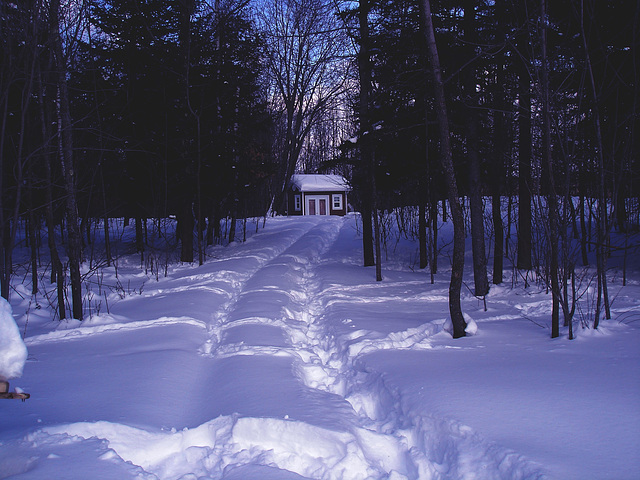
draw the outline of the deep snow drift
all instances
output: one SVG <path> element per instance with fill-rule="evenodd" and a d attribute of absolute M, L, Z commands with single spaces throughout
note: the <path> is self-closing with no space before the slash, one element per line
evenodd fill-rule
<path fill-rule="evenodd" d="M 640 468 L 640 272 L 630 270 L 626 288 L 612 270 L 613 318 L 596 331 L 577 327 L 577 340 L 549 339 L 551 298 L 541 286 L 493 286 L 485 304 L 465 291 L 462 305 L 477 333 L 454 341 L 443 329 L 447 315 L 446 247 L 435 284 L 411 263 L 416 246 L 404 240 L 389 248 L 381 282 L 376 284 L 373 271 L 361 267 L 361 243 L 354 215 L 343 218 L 274 218 L 244 243 L 210 249 L 205 266 L 169 265 L 167 277 L 146 271 L 138 256 L 120 257 L 116 277 L 114 267 L 94 276 L 87 307 L 92 313 L 84 322 L 54 320 L 46 298 L 30 296 L 29 286 L 17 283 L 11 298 L 14 316 L 30 353 L 22 377 L 11 382 L 33 395 L 27 402 L 0 401 L 0 479 L 121 479 L 126 478 L 157 479 L 439 479 L 636 478 Z"/>

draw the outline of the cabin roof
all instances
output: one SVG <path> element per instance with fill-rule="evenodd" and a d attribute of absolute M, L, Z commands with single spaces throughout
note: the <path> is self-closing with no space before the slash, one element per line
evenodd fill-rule
<path fill-rule="evenodd" d="M 340 175 L 316 174 L 294 174 L 291 179 L 292 189 L 307 192 L 311 191 L 314 192 L 321 191 L 325 192 L 332 191 L 346 191 L 351 189 L 345 179 Z"/>

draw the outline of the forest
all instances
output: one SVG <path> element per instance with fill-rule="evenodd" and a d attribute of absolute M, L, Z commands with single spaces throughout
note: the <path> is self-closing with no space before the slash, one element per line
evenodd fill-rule
<path fill-rule="evenodd" d="M 0 3 L 0 277 L 2 296 L 8 300 L 19 260 L 13 256 L 18 247 L 28 250 L 29 289 L 36 295 L 43 274 L 54 285 L 57 317 L 83 319 L 83 277 L 100 266 L 111 266 L 118 254 L 109 245 L 118 221 L 136 225 L 135 246 L 143 264 L 150 248 L 148 235 L 166 236 L 167 261 L 206 263 L 206 246 L 241 241 L 248 219 L 284 214 L 284 194 L 293 173 L 339 173 L 351 183 L 350 205 L 361 215 L 364 266 L 376 266 L 376 280 L 380 280 L 390 221 L 405 235 L 419 239 L 419 266 L 435 275 L 444 260 L 452 262 L 449 301 L 454 337 L 464 336 L 465 322 L 460 306 L 465 237 L 472 239 L 474 295 L 483 299 L 492 284 L 502 284 L 504 270 L 512 264 L 524 282 L 542 282 L 553 295 L 552 336 L 558 336 L 561 322 L 571 327 L 577 301 L 586 282 L 598 290 L 593 324 L 610 315 L 606 264 L 614 250 L 626 255 L 638 255 L 637 232 L 640 225 L 640 159 L 637 138 L 640 1 L 592 0 L 387 0 L 17 0 Z M 452 259 L 439 257 L 438 229 L 449 217 L 455 231 Z"/>

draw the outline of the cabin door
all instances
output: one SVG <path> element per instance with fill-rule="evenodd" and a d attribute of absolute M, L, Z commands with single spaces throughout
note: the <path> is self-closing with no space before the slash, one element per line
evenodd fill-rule
<path fill-rule="evenodd" d="M 306 215 L 328 215 L 330 214 L 328 206 L 329 206 L 329 195 L 308 195 L 305 197 L 306 201 Z"/>
<path fill-rule="evenodd" d="M 327 215 L 326 203 L 327 203 L 325 199 L 320 199 L 318 200 L 319 204 L 319 214 L 322 215 Z"/>

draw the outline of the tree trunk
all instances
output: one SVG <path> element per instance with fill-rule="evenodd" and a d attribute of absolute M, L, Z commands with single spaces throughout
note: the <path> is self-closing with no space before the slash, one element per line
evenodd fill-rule
<path fill-rule="evenodd" d="M 8 299 L 9 287 L 9 278 L 6 274 L 6 264 L 5 260 L 7 245 L 5 243 L 5 237 L 4 232 L 6 227 L 5 223 L 4 186 L 4 153 L 8 114 L 8 99 L 4 98 L 3 102 L 2 115 L 0 123 L 0 294 L 3 298 Z"/>
<path fill-rule="evenodd" d="M 374 250 L 374 240 L 372 218 L 376 213 L 373 209 L 373 192 L 370 180 L 373 176 L 373 147 L 371 143 L 371 136 L 369 114 L 369 102 L 371 83 L 371 71 L 369 45 L 369 26 L 368 21 L 369 7 L 369 0 L 360 0 L 359 20 L 360 38 L 360 48 L 358 58 L 358 64 L 360 80 L 359 112 L 360 116 L 360 162 L 358 175 L 361 185 L 361 211 L 363 231 L 363 253 L 364 267 L 375 265 Z"/>
<path fill-rule="evenodd" d="M 382 281 L 381 264 L 381 239 L 380 222 L 379 215 L 380 213 L 377 206 L 377 200 L 375 192 L 375 179 L 372 178 L 373 190 L 374 194 L 373 211 L 374 233 L 375 253 L 375 257 L 376 277 L 376 281 Z"/>
<path fill-rule="evenodd" d="M 193 238 L 194 220 L 192 210 L 192 205 L 191 200 L 187 199 L 183 200 L 178 218 L 179 226 L 179 235 L 181 243 L 181 253 L 180 262 L 193 263 Z"/>
<path fill-rule="evenodd" d="M 560 300 L 561 296 L 559 278 L 559 254 L 558 237 L 559 233 L 558 204 L 554 179 L 553 164 L 551 152 L 551 137 L 549 105 L 550 100 L 549 93 L 548 67 L 547 58 L 547 27 L 546 0 L 541 0 L 542 36 L 541 42 L 542 46 L 542 67 L 541 78 L 542 100 L 542 115 L 543 129 L 542 133 L 543 147 L 543 163 L 546 167 L 547 187 L 549 191 L 547 198 L 549 229 L 550 255 L 549 264 L 549 274 L 551 282 L 552 300 L 552 323 L 551 338 L 559 337 L 559 322 Z"/>
<path fill-rule="evenodd" d="M 47 229 L 47 237 L 48 245 L 51 261 L 51 283 L 56 283 L 57 296 L 59 320 L 66 318 L 66 312 L 64 296 L 65 294 L 65 285 L 63 267 L 59 255 L 56 243 L 55 236 L 54 204 L 53 195 L 52 160 L 51 150 L 47 148 L 43 159 L 45 175 L 45 187 L 44 191 L 45 199 L 45 218 Z M 45 97 L 45 87 L 41 71 L 38 76 L 40 103 L 39 101 L 40 117 L 40 126 L 43 139 L 47 139 L 52 138 L 50 129 L 51 121 L 51 114 L 44 101 Z"/>
<path fill-rule="evenodd" d="M 419 204 L 418 213 L 419 259 L 419 268 L 422 269 L 426 268 L 428 264 L 427 236 L 426 210 L 425 201 L 421 200 Z"/>
<path fill-rule="evenodd" d="M 143 225 L 144 219 L 138 215 L 135 219 L 135 227 L 136 249 L 137 253 L 142 253 L 143 255 L 144 249 Z"/>
<path fill-rule="evenodd" d="M 210 246 L 214 244 L 214 242 L 213 215 L 211 215 L 207 217 L 206 242 L 206 246 Z"/>
<path fill-rule="evenodd" d="M 30 178 L 28 189 L 29 189 L 28 200 L 31 207 L 29 210 L 28 219 L 28 234 L 30 246 L 31 260 L 31 268 L 32 294 L 35 295 L 38 291 L 38 276 L 37 274 L 38 254 L 36 232 L 36 218 L 33 207 L 31 190 L 33 185 L 32 181 Z"/>
<path fill-rule="evenodd" d="M 497 285 L 503 283 L 504 257 L 505 253 L 504 248 L 505 242 L 504 227 L 501 209 L 501 198 L 505 173 L 507 134 L 507 117 L 508 103 L 505 98 L 506 94 L 504 66 L 505 56 L 501 53 L 496 56 L 497 62 L 496 81 L 494 89 L 495 95 L 494 102 L 495 106 L 494 115 L 494 130 L 493 134 L 495 153 L 495 158 L 491 172 L 493 178 L 492 185 L 492 218 L 494 233 L 494 239 L 493 284 Z M 506 21 L 507 17 L 505 2 L 499 0 L 496 4 L 496 16 L 498 21 Z M 505 28 L 498 24 L 497 29 L 497 38 L 499 42 L 506 42 Z"/>
<path fill-rule="evenodd" d="M 107 205 L 106 194 L 104 182 L 104 178 L 102 165 L 100 165 L 100 175 L 101 185 L 103 204 L 103 226 L 105 247 L 105 251 L 107 266 L 110 267 L 112 262 L 112 256 L 110 240 L 109 218 L 108 214 Z"/>
<path fill-rule="evenodd" d="M 10 287 L 11 275 L 13 271 L 13 252 L 18 226 L 24 179 L 23 167 L 25 160 L 23 160 L 26 134 L 27 118 L 32 97 L 37 61 L 36 47 L 34 43 L 38 24 L 38 12 L 31 11 L 35 21 L 31 24 L 32 30 L 29 36 L 31 41 L 24 45 L 24 71 L 19 73 L 25 76 L 20 98 L 20 114 L 17 144 L 11 145 L 15 153 L 15 164 L 13 168 L 13 174 L 15 178 L 15 195 L 13 199 L 13 205 L 6 205 L 7 213 L 11 211 L 10 215 L 4 216 L 4 210 L 2 214 L 3 242 L 3 267 L 1 275 L 1 285 L 0 289 L 2 297 L 8 300 Z M 4 157 L 4 141 L 6 123 L 3 127 L 0 156 Z M 5 101 L 5 108 L 3 121 L 5 122 L 7 113 L 6 109 L 8 102 Z M 5 191 L 0 191 L 1 196 Z M 4 161 L 0 161 L 1 166 Z"/>
<path fill-rule="evenodd" d="M 584 1 L 581 1 L 581 32 L 585 54 L 587 72 L 589 79 L 589 84 L 593 102 L 593 114 L 595 126 L 596 140 L 598 159 L 598 216 L 596 224 L 597 234 L 597 246 L 596 250 L 598 281 L 598 307 L 595 315 L 594 328 L 599 327 L 600 303 L 600 295 L 603 295 L 605 310 L 605 318 L 610 320 L 611 316 L 608 295 L 608 289 L 606 273 L 606 263 L 608 255 L 607 246 L 608 225 L 607 224 L 607 201 L 605 191 L 605 171 L 602 135 L 597 93 L 584 25 Z"/>
<path fill-rule="evenodd" d="M 431 229 L 432 233 L 432 243 L 431 241 L 432 250 L 430 274 L 431 274 L 431 283 L 434 284 L 435 282 L 435 275 L 437 274 L 438 256 L 438 200 L 434 197 L 431 202 L 430 207 L 430 217 L 432 225 Z"/>
<path fill-rule="evenodd" d="M 528 66 L 525 62 L 526 56 L 521 59 L 519 75 L 518 124 L 519 135 L 518 146 L 518 166 L 519 170 L 518 177 L 518 226 L 517 249 L 517 269 L 531 270 L 532 266 L 532 215 L 531 194 L 532 190 L 531 173 L 531 152 L 532 146 L 531 123 L 531 84 Z M 519 39 L 519 48 L 524 53 L 529 46 L 529 39 L 525 31 Z"/>
<path fill-rule="evenodd" d="M 579 197 L 580 207 L 579 205 L 580 227 L 580 236 L 581 254 L 582 258 L 583 266 L 587 266 L 589 264 L 588 259 L 587 245 L 588 241 L 587 236 L 587 231 L 585 215 L 585 201 L 584 194 L 581 193 Z"/>
<path fill-rule="evenodd" d="M 484 220 L 484 208 L 481 191 L 481 170 L 479 154 L 478 127 L 480 121 L 477 108 L 476 79 L 474 64 L 476 38 L 475 33 L 476 29 L 475 22 L 475 0 L 466 0 L 464 10 L 464 36 L 468 52 L 468 64 L 464 71 L 464 90 L 467 104 L 466 139 L 466 147 L 469 164 L 469 179 L 472 249 L 474 273 L 475 296 L 485 296 L 489 290 L 485 241 Z"/>
<path fill-rule="evenodd" d="M 58 124 L 59 146 L 66 193 L 67 237 L 67 252 L 69 260 L 70 277 L 72 293 L 72 303 L 73 317 L 78 320 L 83 320 L 80 266 L 82 253 L 81 242 L 81 236 L 78 224 L 78 216 L 76 196 L 75 173 L 73 159 L 72 122 L 70 112 L 70 106 L 66 80 L 66 67 L 62 47 L 62 40 L 60 36 L 59 19 L 60 0 L 52 0 L 50 7 L 50 33 L 54 48 L 54 54 L 57 77 L 58 109 Z"/>
<path fill-rule="evenodd" d="M 433 25 L 429 0 L 422 0 L 421 6 L 426 40 L 428 57 L 432 72 L 435 94 L 435 107 L 439 125 L 439 132 L 441 159 L 454 227 L 454 246 L 451 279 L 449 289 L 449 308 L 453 329 L 453 338 L 465 337 L 466 322 L 461 309 L 460 297 L 463 277 L 464 261 L 465 239 L 463 212 L 460 205 L 450 143 L 450 135 L 445 95 Z"/>
<path fill-rule="evenodd" d="M 428 187 L 431 183 L 430 179 L 429 146 L 429 131 L 428 124 L 429 114 L 426 102 L 422 102 L 425 114 L 425 160 L 422 179 L 419 188 L 418 228 L 419 232 L 419 265 L 420 269 L 426 268 L 428 263 L 427 227 L 427 204 L 429 200 L 429 191 Z"/>

